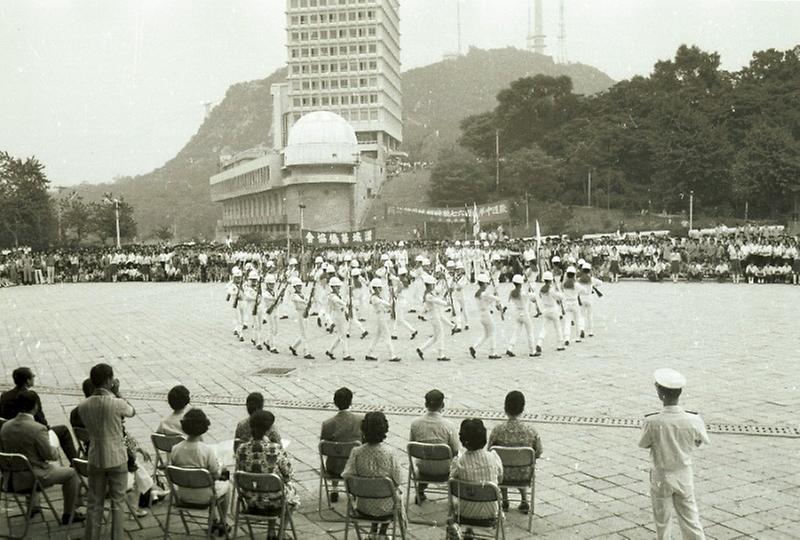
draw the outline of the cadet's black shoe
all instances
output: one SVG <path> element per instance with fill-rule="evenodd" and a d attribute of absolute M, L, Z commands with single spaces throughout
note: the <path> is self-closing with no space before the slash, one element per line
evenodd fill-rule
<path fill-rule="evenodd" d="M 267 324 L 267 319 L 262 319 L 262 324 Z"/>
<path fill-rule="evenodd" d="M 414 340 L 417 335 L 418 335 L 418 331 L 414 330 L 411 335 L 410 338 L 410 340 Z"/>
<path fill-rule="evenodd" d="M 557 347 L 556 351 L 564 351 L 565 349 L 565 347 L 563 346 L 559 347 Z"/>
<path fill-rule="evenodd" d="M 317 323 L 318 327 L 322 327 L 322 323 L 320 318 L 318 316 L 317 321 Z"/>
<path fill-rule="evenodd" d="M 409 309 L 408 312 L 411 313 L 415 313 L 418 311 L 415 309 Z"/>
<path fill-rule="evenodd" d="M 416 352 L 418 356 L 419 356 L 421 360 L 424 360 L 424 356 L 422 350 L 418 348 L 416 348 Z"/>
<path fill-rule="evenodd" d="M 255 339 L 251 339 L 251 342 L 254 346 L 256 343 Z"/>
<path fill-rule="evenodd" d="M 309 313 L 309 316 L 314 317 L 312 316 L 316 316 L 319 314 L 316 312 L 313 312 Z"/>
<path fill-rule="evenodd" d="M 358 321 L 361 322 L 366 322 L 366 319 L 362 318 L 359 318 Z"/>
<path fill-rule="evenodd" d="M 365 330 L 361 335 L 360 338 L 363 339 L 369 334 L 369 332 Z"/>
<path fill-rule="evenodd" d="M 587 334 L 590 336 L 588 337 L 594 337 L 594 334 L 592 333 Z"/>
<path fill-rule="evenodd" d="M 585 332 L 586 331 L 582 330 L 580 332 L 580 338 L 585 338 Z"/>
<path fill-rule="evenodd" d="M 418 315 L 418 319 L 422 321 L 426 321 L 427 320 L 424 316 L 420 315 Z"/>
<path fill-rule="evenodd" d="M 289 349 L 293 356 L 297 356 L 297 353 L 295 348 L 291 346 L 289 346 Z"/>
<path fill-rule="evenodd" d="M 332 361 L 333 359 L 334 361 L 335 357 L 330 351 L 325 351 L 325 355 L 329 357 Z"/>
<path fill-rule="evenodd" d="M 398 340 L 398 337 L 393 335 L 391 336 L 391 340 Z"/>
<path fill-rule="evenodd" d="M 304 359 L 308 359 L 308 360 L 316 358 L 314 356 L 309 353 L 308 354 L 304 355 Z"/>
<path fill-rule="evenodd" d="M 244 324 L 243 326 L 243 330 L 244 330 L 248 329 L 248 325 Z"/>
<path fill-rule="evenodd" d="M 377 361 L 377 357 L 372 356 L 370 355 L 366 355 L 365 358 L 365 360 L 370 361 Z"/>
<path fill-rule="evenodd" d="M 569 340 L 566 340 L 564 344 L 565 346 L 569 346 L 570 343 Z"/>
<path fill-rule="evenodd" d="M 256 349 L 260 351 L 263 350 L 263 346 L 261 344 L 257 344 L 256 347 Z"/>
<path fill-rule="evenodd" d="M 461 331 L 461 329 L 456 327 L 453 327 L 451 330 L 451 336 L 457 333 L 460 333 Z"/>
<path fill-rule="evenodd" d="M 282 321 L 283 320 L 290 318 L 288 316 L 288 315 L 283 315 L 279 317 Z"/>
<path fill-rule="evenodd" d="M 351 356 L 347 355 L 349 356 L 346 356 L 341 360 L 346 361 L 355 361 L 355 359 Z"/>
<path fill-rule="evenodd" d="M 441 358 L 437 358 L 437 361 L 443 362 L 450 361 L 450 358 L 446 357 L 439 357 Z"/>
<path fill-rule="evenodd" d="M 244 342 L 245 340 L 246 339 L 242 336 L 239 336 L 239 340 L 240 342 Z"/>
<path fill-rule="evenodd" d="M 402 360 L 398 357 L 393 357 L 389 359 L 389 362 L 399 362 Z"/>
<path fill-rule="evenodd" d="M 515 357 L 515 353 L 509 350 L 507 350 L 505 354 L 509 357 Z"/>
<path fill-rule="evenodd" d="M 347 338 L 350 338 L 350 334 L 348 332 L 346 335 Z"/>
<path fill-rule="evenodd" d="M 499 359 L 502 357 L 499 355 L 489 355 L 488 358 L 491 359 Z"/>
<path fill-rule="evenodd" d="M 475 347 L 470 346 L 469 348 L 469 352 L 472 358 L 475 359 L 476 357 L 476 350 L 473 348 Z"/>
<path fill-rule="evenodd" d="M 274 354 L 279 354 L 278 348 L 274 347 L 268 350 Z"/>
<path fill-rule="evenodd" d="M 464 329 L 467 330 L 469 330 L 470 326 L 469 328 L 469 325 L 465 325 Z"/>

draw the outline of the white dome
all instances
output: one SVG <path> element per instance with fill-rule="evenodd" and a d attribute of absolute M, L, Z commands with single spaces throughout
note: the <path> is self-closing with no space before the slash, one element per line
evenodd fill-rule
<path fill-rule="evenodd" d="M 284 152 L 284 166 L 326 164 L 357 164 L 359 152 L 358 144 L 355 132 L 351 125 L 342 117 L 329 111 L 316 111 L 303 116 L 290 128 L 288 142 Z"/>

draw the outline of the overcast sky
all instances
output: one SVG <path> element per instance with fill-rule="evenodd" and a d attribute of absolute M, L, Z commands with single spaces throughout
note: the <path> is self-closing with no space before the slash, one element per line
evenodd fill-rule
<path fill-rule="evenodd" d="M 163 164 L 185 144 L 204 119 L 204 102 L 218 102 L 232 83 L 265 77 L 285 62 L 285 0 L 0 0 L 0 149 L 19 156 L 36 155 L 44 164 L 55 185 L 106 181 L 117 175 L 143 174 Z M 617 80 L 637 74 L 648 74 L 656 60 L 670 58 L 682 42 L 720 52 L 724 69 L 737 69 L 749 61 L 752 51 L 773 47 L 784 50 L 800 43 L 800 1 L 732 0 L 564 0 L 568 60 L 596 66 Z M 456 0 L 401 0 L 403 69 L 429 64 L 457 48 L 455 13 Z M 484 48 L 510 46 L 525 47 L 528 0 L 462 0 L 463 44 Z M 558 0 L 544 0 L 548 52 L 555 53 L 558 18 Z"/>

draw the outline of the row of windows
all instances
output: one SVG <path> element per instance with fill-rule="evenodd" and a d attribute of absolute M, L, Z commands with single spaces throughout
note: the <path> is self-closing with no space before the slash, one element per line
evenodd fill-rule
<path fill-rule="evenodd" d="M 311 58 L 319 56 L 327 56 L 365 54 L 373 54 L 377 53 L 377 43 L 371 43 L 369 44 L 352 44 L 339 46 L 323 47 L 305 47 L 299 48 L 295 47 L 291 48 L 290 56 L 292 59 L 301 58 Z"/>
<path fill-rule="evenodd" d="M 293 107 L 306 107 L 327 106 L 332 105 L 336 106 L 341 105 L 353 105 L 378 104 L 378 94 L 372 94 L 350 95 L 349 94 L 325 96 L 319 96 L 297 97 L 293 98 Z"/>
<path fill-rule="evenodd" d="M 296 92 L 303 90 L 307 91 L 326 90 L 332 89 L 333 90 L 349 88 L 375 88 L 378 86 L 376 77 L 363 77 L 359 79 L 351 79 L 293 80 L 291 82 L 291 91 Z"/>
<path fill-rule="evenodd" d="M 345 120 L 352 121 L 363 121 L 378 120 L 379 114 L 377 108 L 370 108 L 368 109 L 356 109 L 352 110 L 346 109 L 329 109 L 333 112 L 344 118 Z M 292 116 L 295 122 L 300 119 L 303 113 L 297 113 Z"/>
<path fill-rule="evenodd" d="M 291 8 L 323 7 L 328 6 L 341 6 L 363 4 L 374 4 L 377 0 L 291 0 L 290 5 Z"/>
<path fill-rule="evenodd" d="M 377 26 L 373 26 L 366 27 L 357 27 L 341 28 L 337 30 L 314 30 L 310 32 L 290 32 L 290 42 L 300 42 L 336 39 L 374 37 L 377 33 Z"/>
<path fill-rule="evenodd" d="M 319 64 L 315 63 L 309 64 L 292 64 L 292 74 L 296 75 L 325 73 L 344 72 L 352 71 L 354 72 L 373 71 L 378 69 L 377 59 L 368 61 L 356 61 L 326 64 Z"/>
<path fill-rule="evenodd" d="M 262 187 L 270 181 L 270 171 L 269 167 L 263 167 L 252 171 L 251 171 L 219 183 L 213 186 L 215 193 L 221 194 L 241 191 L 257 187 Z"/>
<path fill-rule="evenodd" d="M 290 16 L 290 24 L 293 26 L 304 25 L 327 24 L 341 22 L 348 22 L 371 21 L 376 20 L 376 14 L 375 10 L 361 10 L 357 11 L 349 11 L 312 13 L 307 15 L 294 15 Z"/>
<path fill-rule="evenodd" d="M 277 192 L 272 193 L 264 193 L 234 200 L 224 204 L 223 213 L 223 217 L 228 219 L 269 216 L 277 216 L 283 214 L 283 197 Z"/>

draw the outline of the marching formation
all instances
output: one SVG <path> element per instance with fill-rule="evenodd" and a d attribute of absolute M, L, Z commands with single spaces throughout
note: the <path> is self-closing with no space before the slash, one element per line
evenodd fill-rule
<path fill-rule="evenodd" d="M 593 304 L 602 294 L 598 287 L 602 282 L 594 276 L 591 264 L 583 259 L 562 261 L 554 256 L 544 272 L 534 249 L 522 253 L 523 272 L 512 276 L 510 292 L 501 293 L 499 285 L 505 266 L 498 255 L 486 256 L 471 267 L 460 258 L 417 256 L 412 262 L 398 252 L 381 254 L 379 265 L 364 267 L 355 257 L 316 257 L 305 282 L 296 258 L 289 258 L 285 265 L 255 257 L 231 268 L 231 278 L 226 287 L 226 306 L 233 309 L 235 320 L 233 334 L 241 343 L 249 340 L 256 349 L 278 354 L 278 337 L 291 336 L 284 345 L 292 355 L 314 360 L 309 344 L 310 331 L 326 331 L 331 339 L 324 353 L 331 360 L 355 361 L 350 349 L 351 339 L 369 340 L 364 360 L 375 362 L 384 354 L 391 363 L 401 361 L 394 342 L 401 339 L 413 342 L 421 330 L 431 337 L 413 349 L 422 361 L 429 356 L 441 361 L 451 361 L 445 353 L 446 342 L 452 335 L 470 330 L 470 311 L 473 306 L 479 314 L 478 336 L 466 352 L 474 359 L 485 353 L 488 359 L 501 359 L 502 349 L 498 349 L 498 326 L 505 326 L 509 333 L 504 353 L 508 357 L 515 357 L 517 340 L 525 340 L 529 357 L 541 357 L 547 334 L 555 336 L 557 352 L 593 336 Z"/>

